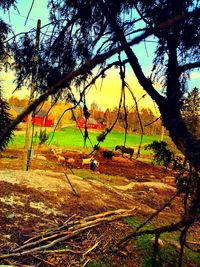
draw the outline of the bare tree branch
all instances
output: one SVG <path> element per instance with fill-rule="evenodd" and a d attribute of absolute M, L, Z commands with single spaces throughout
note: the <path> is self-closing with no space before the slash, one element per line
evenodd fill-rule
<path fill-rule="evenodd" d="M 26 18 L 24 26 L 25 26 L 27 22 L 32 9 L 34 4 L 35 0 L 32 0 L 31 6 L 29 10 L 28 14 Z"/>
<path fill-rule="evenodd" d="M 196 68 L 200 68 L 200 62 L 192 62 L 194 63 L 190 63 L 180 66 L 179 67 L 179 73 L 186 72 L 184 71 L 190 70 Z"/>
<path fill-rule="evenodd" d="M 140 232 L 135 231 L 127 236 L 121 240 L 116 244 L 116 247 L 118 247 L 122 246 L 122 244 L 126 243 L 126 242 L 135 237 L 143 235 L 152 235 L 159 234 L 159 235 L 163 233 L 168 232 L 181 231 L 179 230 L 187 225 L 191 225 L 194 221 L 194 218 L 190 218 L 192 217 L 185 219 L 179 221 L 179 222 L 157 228 L 149 230 L 147 229 L 148 230 L 138 231 Z"/>

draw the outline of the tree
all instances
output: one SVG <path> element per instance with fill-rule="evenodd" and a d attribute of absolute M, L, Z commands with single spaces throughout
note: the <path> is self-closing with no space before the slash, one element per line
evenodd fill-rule
<path fill-rule="evenodd" d="M 200 165 L 200 141 L 189 131 L 181 113 L 184 94 L 187 89 L 187 74 L 195 68 L 200 67 L 199 54 L 199 16 L 200 12 L 199 1 L 185 0 L 170 1 L 166 0 L 142 0 L 138 1 L 128 0 L 124 1 L 98 0 L 69 0 L 61 1 L 59 5 L 56 1 L 52 0 L 49 5 L 50 11 L 50 18 L 52 25 L 52 35 L 44 37 L 40 47 L 37 76 L 37 89 L 40 95 L 9 127 L 2 132 L 1 139 L 6 138 L 8 132 L 16 126 L 24 116 L 33 110 L 51 95 L 60 95 L 63 88 L 68 88 L 66 95 L 70 99 L 75 108 L 81 103 L 86 110 L 86 102 L 87 90 L 99 77 L 103 79 L 107 70 L 114 66 L 118 68 L 121 81 L 121 93 L 118 110 L 126 110 L 126 91 L 130 92 L 135 103 L 136 101 L 132 89 L 126 81 L 126 68 L 130 65 L 139 83 L 157 104 L 161 114 L 163 123 L 177 147 L 189 160 L 192 172 L 185 197 L 185 216 L 177 223 L 150 232 L 156 234 L 156 240 L 165 231 L 173 231 L 181 229 L 181 248 L 179 262 L 181 267 L 183 250 L 187 231 L 192 224 L 199 219 L 200 195 L 200 181 L 199 177 Z M 19 38 L 16 37 L 10 47 L 14 52 L 18 86 L 19 88 L 26 78 L 29 80 L 34 67 L 33 56 L 34 48 L 32 35 L 28 33 L 24 36 Z M 150 78 L 145 75 L 139 62 L 140 55 L 134 53 L 132 47 L 149 37 L 153 36 L 157 42 L 152 69 Z M 162 94 L 155 88 L 153 84 L 156 80 L 163 88 Z M 72 84 L 79 93 L 79 98 L 75 99 Z M 103 133 L 107 136 L 112 127 Z M 126 240 L 134 236 L 132 233 Z M 97 73 L 95 67 L 99 66 Z"/>
<path fill-rule="evenodd" d="M 144 132 L 147 134 L 153 134 L 154 123 L 151 122 L 154 122 L 156 118 L 155 117 L 153 114 L 153 112 L 149 109 L 144 109 L 144 107 L 141 111 L 141 114 L 140 114 L 142 122 L 143 122 L 144 128 Z"/>
<path fill-rule="evenodd" d="M 0 71 L 1 71 L 3 67 L 7 66 L 9 56 L 6 50 L 5 39 L 6 41 L 7 36 L 10 31 L 10 27 L 0 18 Z M 0 136 L 2 132 L 12 121 L 12 117 L 10 113 L 9 112 L 9 106 L 5 99 L 4 98 L 3 100 L 1 84 L 0 87 Z M 5 149 L 9 142 L 12 138 L 13 134 L 13 129 L 10 129 L 4 138 L 0 138 L 0 150 L 1 150 Z M 11 0 L 7 1 L 8 0 L 2 0 L 0 3 L 0 9 L 4 9 L 2 10 L 4 11 L 8 10 L 10 6 L 15 4 L 15 0 Z"/>
<path fill-rule="evenodd" d="M 1 86 L 0 89 L 0 135 L 2 131 L 2 130 L 6 128 L 12 121 L 12 117 L 9 111 L 9 106 L 5 99 L 3 99 L 1 90 Z M 12 140 L 13 134 L 13 133 L 11 130 L 4 139 L 0 139 L 0 150 L 2 150 L 6 148 L 10 140 Z"/>
<path fill-rule="evenodd" d="M 10 106 L 25 107 L 27 106 L 29 102 L 28 98 L 26 98 L 20 99 L 14 96 L 11 96 L 9 100 L 8 101 L 8 102 Z"/>
<path fill-rule="evenodd" d="M 189 92 L 184 96 L 183 100 L 182 115 L 186 124 L 188 129 L 193 133 L 196 138 L 200 138 L 199 137 L 200 132 L 198 131 L 199 129 L 199 125 L 200 119 L 199 121 L 200 111 L 200 93 L 198 88 L 196 87 L 194 88 L 193 88 L 191 92 Z"/>
<path fill-rule="evenodd" d="M 9 32 L 11 31 L 10 27 L 0 18 L 0 52 L 0 71 L 4 63 L 5 65 L 7 62 L 8 56 L 9 56 L 6 49 L 5 41 Z M 15 7 L 16 0 L 3 0 L 1 1 L 0 2 L 0 10 L 1 8 L 4 12 L 6 11 L 13 5 Z"/>
<path fill-rule="evenodd" d="M 90 113 L 92 118 L 97 119 L 97 116 L 96 116 L 99 111 L 99 109 L 98 105 L 94 102 L 92 102 L 90 106 Z"/>

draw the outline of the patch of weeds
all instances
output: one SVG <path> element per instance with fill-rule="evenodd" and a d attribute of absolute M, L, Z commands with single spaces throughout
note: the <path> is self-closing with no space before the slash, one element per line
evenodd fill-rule
<path fill-rule="evenodd" d="M 141 259 L 141 267 L 148 267 L 152 265 L 153 247 L 153 242 L 152 240 L 154 236 L 152 235 L 143 235 L 136 237 L 134 240 L 134 244 L 136 248 Z M 173 267 L 171 266 L 176 266 L 177 256 L 176 251 L 169 245 L 164 241 L 164 235 L 160 237 L 163 241 L 164 242 L 164 246 L 159 249 L 159 254 L 157 258 L 157 262 L 155 266 L 158 267 L 164 266 L 168 266 Z M 141 219 L 133 217 L 128 217 L 124 219 L 125 222 L 135 229 L 142 223 Z M 144 226 L 143 230 L 152 229 L 153 229 L 153 227 L 150 222 L 148 224 Z"/>
<path fill-rule="evenodd" d="M 195 266 L 200 266 L 200 254 L 197 252 L 192 251 L 186 248 L 185 251 L 185 255 L 188 260 L 193 262 L 193 263 L 197 265 Z"/>
<path fill-rule="evenodd" d="M 177 266 L 177 260 L 179 255 L 179 251 L 178 250 L 174 248 L 174 246 L 170 244 L 169 240 L 173 240 L 179 244 L 179 238 L 180 234 L 176 232 L 171 232 L 173 233 L 163 233 L 160 237 L 164 244 L 164 246 L 159 249 L 159 253 L 157 258 L 157 262 L 155 266 L 158 267 L 164 266 L 167 267 L 172 267 Z M 152 238 L 153 240 L 153 235 L 144 235 L 142 236 L 136 237 L 134 240 L 134 244 L 140 256 L 141 260 L 141 267 L 148 267 L 152 265 L 153 245 Z M 188 262 L 192 262 L 196 266 L 200 266 L 200 254 L 194 252 L 186 248 L 185 247 L 184 260 L 186 262 L 184 266 L 186 267 Z M 124 219 L 123 219 L 125 223 L 129 224 L 133 229 L 136 229 L 142 222 L 143 221 L 139 218 L 133 217 L 128 217 Z M 144 226 L 143 230 L 152 229 L 153 229 L 153 227 L 150 223 L 145 226 Z"/>
<path fill-rule="evenodd" d="M 135 217 L 127 217 L 122 220 L 129 225 L 134 229 L 135 229 L 144 222 L 143 221 L 143 220 L 139 218 Z M 150 223 L 147 223 L 146 227 L 145 225 L 145 229 L 153 229 L 152 225 Z"/>
<path fill-rule="evenodd" d="M 100 174 L 96 172 L 93 172 L 89 170 L 83 169 L 73 169 L 73 170 L 75 174 L 76 175 L 84 179 L 95 180 L 100 182 L 104 184 L 108 183 L 112 184 L 116 184 L 116 182 L 115 182 L 117 178 L 118 177 L 121 179 L 126 178 L 124 177 L 108 175 L 106 174 Z"/>
<path fill-rule="evenodd" d="M 164 247 L 160 249 L 159 255 L 159 259 L 158 266 L 163 266 L 164 263 L 166 265 L 164 266 L 169 266 L 173 267 L 177 265 L 177 254 L 173 247 L 169 246 L 171 245 L 164 244 Z"/>
<path fill-rule="evenodd" d="M 152 236 L 148 235 L 144 235 L 142 236 L 136 237 L 134 240 L 134 244 L 141 258 L 141 266 L 145 267 L 150 266 L 151 266 L 152 258 L 152 251 L 150 254 L 151 242 Z M 134 229 L 135 229 L 140 225 L 142 224 L 142 220 L 140 218 L 134 217 L 127 217 L 123 219 L 125 223 L 126 223 L 132 227 Z M 149 224 L 148 223 L 145 227 L 145 229 L 150 229 L 153 227 Z"/>
<path fill-rule="evenodd" d="M 169 233 L 163 233 L 161 237 L 164 243 L 164 247 L 160 250 L 160 257 L 161 263 L 165 263 L 169 265 L 166 266 L 176 266 L 177 264 L 177 260 L 179 256 L 179 252 L 177 248 L 176 250 L 173 245 L 170 244 L 169 240 L 171 240 L 179 244 L 179 241 L 180 233 L 176 232 L 173 232 Z M 184 260 L 187 262 L 191 262 L 197 266 L 200 266 L 200 254 L 192 251 L 186 248 L 185 247 Z M 182 266 L 186 266 L 185 267 L 188 265 L 186 264 Z"/>
<path fill-rule="evenodd" d="M 80 169 L 81 170 L 77 169 L 73 169 L 73 171 L 75 174 L 76 175 L 84 179 L 94 180 L 98 180 L 97 178 L 97 174 L 94 173 L 88 170 Z"/>
<path fill-rule="evenodd" d="M 169 232 L 171 233 L 167 232 L 162 234 L 162 238 L 165 240 L 169 240 L 169 239 L 179 242 L 179 240 L 180 234 L 176 232 Z"/>
<path fill-rule="evenodd" d="M 141 267 L 144 267 L 151 266 L 152 260 L 152 249 L 151 240 L 152 236 L 148 235 L 142 235 L 144 236 L 137 237 L 134 241 L 134 245 L 135 245 L 138 252 L 140 256 L 141 260 Z"/>
<path fill-rule="evenodd" d="M 93 260 L 89 261 L 87 265 L 85 266 L 88 267 L 113 267 L 113 263 L 112 265 L 110 258 L 109 260 L 109 257 L 105 256 L 107 257 L 103 257 L 102 259 L 97 260 Z"/>
<path fill-rule="evenodd" d="M 141 258 L 141 266 L 144 267 L 148 267 L 152 265 L 153 247 L 153 240 L 152 242 L 153 236 L 151 235 L 144 235 L 136 238 L 134 243 L 136 247 Z M 175 250 L 170 246 L 166 244 L 164 244 L 164 246 L 160 248 L 159 247 L 159 252 L 157 257 L 157 261 L 155 265 L 157 267 L 165 266 L 172 267 L 176 266 L 177 260 L 177 254 Z"/>

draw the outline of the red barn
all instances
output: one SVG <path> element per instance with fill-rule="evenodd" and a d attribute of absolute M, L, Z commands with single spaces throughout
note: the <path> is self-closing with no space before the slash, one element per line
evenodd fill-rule
<path fill-rule="evenodd" d="M 46 110 L 41 110 L 37 112 L 36 112 L 32 118 L 32 123 L 35 125 L 47 127 L 52 126 L 54 125 L 54 121 L 51 119 L 49 117 Z M 24 119 L 25 123 L 27 120 L 27 115 Z"/>
<path fill-rule="evenodd" d="M 43 126 L 52 126 L 54 125 L 54 121 L 53 120 L 49 118 L 48 113 L 46 110 L 39 110 L 38 112 L 36 111 L 34 116 L 32 118 L 32 122 L 34 125 Z M 11 108 L 14 112 L 15 110 L 16 116 L 20 114 L 21 114 L 24 109 L 24 107 L 12 106 L 11 107 Z M 26 116 L 25 118 L 24 116 L 23 122 L 27 122 L 28 116 Z"/>
<path fill-rule="evenodd" d="M 90 118 L 89 118 L 87 122 L 87 128 L 90 129 L 96 129 L 101 130 L 105 129 L 105 125 L 100 122 L 95 120 L 96 119 Z M 84 128 L 86 123 L 86 120 L 83 118 L 78 118 L 76 124 L 76 126 L 80 128 Z"/>

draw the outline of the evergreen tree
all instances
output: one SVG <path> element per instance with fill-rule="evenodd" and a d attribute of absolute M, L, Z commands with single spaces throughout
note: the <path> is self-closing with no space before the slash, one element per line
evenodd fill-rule
<path fill-rule="evenodd" d="M 8 55 L 6 51 L 6 46 L 5 41 L 8 34 L 11 30 L 10 26 L 8 25 L 0 18 L 0 69 L 1 71 L 2 63 L 6 63 Z M 0 3 L 0 10 L 1 8 L 4 12 L 8 10 L 12 4 L 15 8 L 15 0 L 1 0 Z"/>
<path fill-rule="evenodd" d="M 8 25 L 0 18 L 0 72 L 2 69 L 4 65 L 4 68 L 7 64 L 8 54 L 6 45 L 5 41 L 7 37 L 8 34 L 11 30 L 10 26 Z M 10 113 L 9 115 L 9 105 L 3 97 L 2 94 L 1 85 L 0 87 L 0 136 L 2 132 L 11 122 L 12 120 Z M 13 130 L 10 130 L 6 136 L 5 138 L 0 138 L 0 150 L 1 150 L 5 149 L 9 142 L 12 138 L 13 134 Z M 0 3 L 0 7 L 4 12 L 9 10 L 10 6 L 15 6 L 16 1 L 14 0 L 1 0 Z"/>
<path fill-rule="evenodd" d="M 183 106 L 182 111 L 183 117 L 186 123 L 187 127 L 190 131 L 192 133 L 198 138 L 199 138 L 199 121 L 200 115 L 200 93 L 199 88 L 195 87 L 192 91 L 186 94 L 183 99 Z"/>
<path fill-rule="evenodd" d="M 9 112 L 9 106 L 5 99 L 3 99 L 2 95 L 1 86 L 0 88 L 0 133 L 12 122 L 12 118 Z M 9 134 L 7 134 L 6 138 L 2 139 L 0 139 L 0 150 L 1 150 L 5 149 L 8 144 L 11 139 L 12 141 L 13 133 L 14 132 L 10 131 Z"/>

